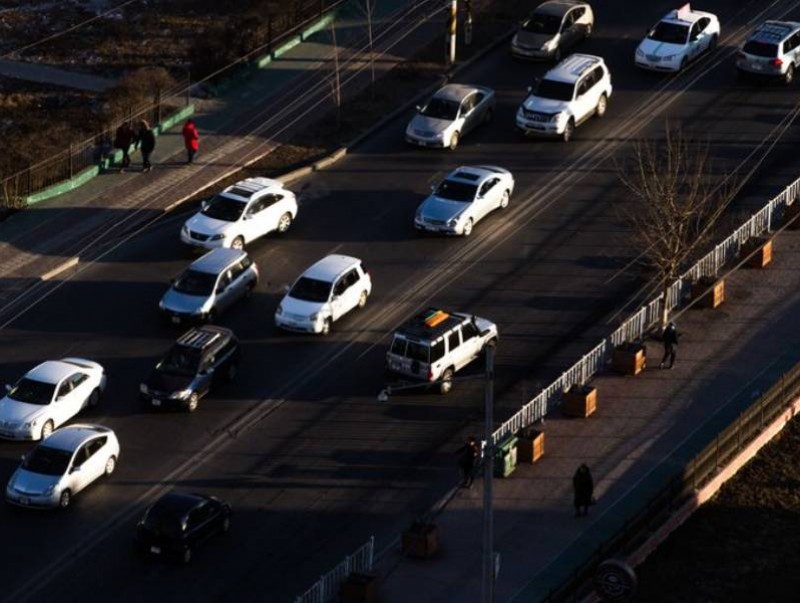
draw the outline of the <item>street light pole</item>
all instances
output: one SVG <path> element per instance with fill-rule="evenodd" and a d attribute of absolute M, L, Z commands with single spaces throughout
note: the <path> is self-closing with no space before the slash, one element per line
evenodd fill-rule
<path fill-rule="evenodd" d="M 483 603 L 494 603 L 494 589 L 495 575 L 493 543 L 493 501 L 492 488 L 494 453 L 493 430 L 493 410 L 494 346 L 488 345 L 485 349 L 486 368 L 485 373 L 485 404 L 484 465 L 483 538 L 483 562 L 482 599 Z"/>

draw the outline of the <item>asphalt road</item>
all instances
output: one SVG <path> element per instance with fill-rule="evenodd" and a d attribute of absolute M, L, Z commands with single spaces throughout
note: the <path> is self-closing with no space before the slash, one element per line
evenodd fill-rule
<path fill-rule="evenodd" d="M 293 230 L 282 238 L 270 237 L 250 249 L 263 275 L 256 295 L 221 319 L 243 339 L 245 357 L 238 381 L 204 400 L 194 415 L 143 412 L 135 395 L 139 381 L 178 334 L 157 321 L 157 303 L 169 279 L 192 259 L 177 241 L 181 215 L 159 223 L 58 288 L 0 332 L 0 378 L 10 381 L 42 359 L 76 355 L 100 360 L 109 372 L 109 388 L 100 409 L 79 419 L 107 424 L 117 431 L 124 451 L 114 477 L 82 493 L 66 513 L 33 513 L 0 505 L 0 521 L 7 544 L 0 552 L 5 598 L 73 601 L 204 600 L 289 601 L 349 551 L 375 533 L 379 549 L 446 490 L 455 478 L 453 450 L 481 422 L 481 383 L 462 384 L 447 398 L 430 393 L 399 395 L 382 405 L 375 400 L 383 382 L 383 357 L 392 329 L 427 303 L 483 315 L 499 323 L 497 417 L 510 413 L 612 328 L 605 322 L 636 295 L 643 281 L 622 269 L 632 257 L 621 215 L 627 197 L 617 178 L 614 154 L 630 150 L 629 137 L 659 133 L 665 116 L 710 142 L 722 172 L 763 157 L 762 143 L 795 105 L 798 90 L 737 82 L 732 63 L 733 48 L 752 25 L 767 17 L 800 17 L 799 2 L 748 2 L 733 10 L 723 0 L 710 1 L 701 8 L 719 13 L 723 28 L 722 48 L 677 77 L 638 72 L 631 63 L 636 40 L 671 4 L 616 2 L 599 10 L 595 36 L 579 49 L 606 57 L 616 89 L 605 118 L 584 123 L 571 143 L 525 140 L 513 128 L 513 115 L 528 83 L 546 67 L 513 62 L 501 47 L 459 78 L 496 88 L 499 103 L 493 122 L 466 138 L 456 153 L 412 150 L 401 141 L 407 115 L 391 123 L 335 167 L 293 187 L 301 193 L 301 212 Z M 341 321 L 327 340 L 275 332 L 271 319 L 284 286 L 315 260 L 334 251 L 362 257 L 375 285 L 367 308 Z M 233 504 L 233 532 L 204 548 L 188 568 L 141 560 L 132 550 L 133 524 L 146 503 L 171 486 L 217 494 Z M 479 224 L 469 240 L 414 236 L 413 212 L 431 184 L 456 165 L 488 163 L 509 167 L 518 181 L 510 207 Z M 8 476 L 29 445 L 0 442 L 0 482 Z M 776 163 L 798 140 L 792 129 L 766 159 Z"/>

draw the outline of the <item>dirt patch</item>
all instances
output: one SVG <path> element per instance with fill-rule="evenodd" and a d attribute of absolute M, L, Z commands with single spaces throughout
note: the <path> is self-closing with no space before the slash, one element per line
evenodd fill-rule
<path fill-rule="evenodd" d="M 795 419 L 745 467 L 732 479 L 726 483 L 715 497 L 702 507 L 657 550 L 637 571 L 640 586 L 636 600 L 646 602 L 690 603 L 695 602 L 794 602 L 800 598 L 800 549 L 798 542 L 800 527 L 800 422 Z"/>

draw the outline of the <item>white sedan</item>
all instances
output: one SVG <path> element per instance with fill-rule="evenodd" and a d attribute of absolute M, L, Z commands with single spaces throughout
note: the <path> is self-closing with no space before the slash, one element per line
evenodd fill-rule
<path fill-rule="evenodd" d="M 106 375 L 102 366 L 93 361 L 77 358 L 66 358 L 61 360 L 44 362 L 27 373 L 14 386 L 6 385 L 7 394 L 0 402 L 0 437 L 17 440 L 37 440 L 46 438 L 58 427 L 73 417 L 85 408 L 97 405 L 106 385 Z"/>
<path fill-rule="evenodd" d="M 414 225 L 417 230 L 464 236 L 469 236 L 475 224 L 495 209 L 503 209 L 507 207 L 515 184 L 512 174 L 507 170 L 493 166 L 459 167 L 449 174 L 419 207 L 415 213 Z"/>
<path fill-rule="evenodd" d="M 635 52 L 635 64 L 641 68 L 658 71 L 676 72 L 682 70 L 691 61 L 697 58 L 703 53 L 715 49 L 720 33 L 719 19 L 712 13 L 692 10 L 688 3 L 680 8 L 672 11 L 659 21 L 648 33 L 645 39 L 640 43 Z"/>
<path fill-rule="evenodd" d="M 24 456 L 22 462 L 12 475 L 6 487 L 6 501 L 21 506 L 47 508 L 65 508 L 69 506 L 73 496 L 101 477 L 110 475 L 114 472 L 120 452 L 119 442 L 112 429 L 95 425 L 72 425 L 56 431 L 35 447 L 32 452 Z"/>

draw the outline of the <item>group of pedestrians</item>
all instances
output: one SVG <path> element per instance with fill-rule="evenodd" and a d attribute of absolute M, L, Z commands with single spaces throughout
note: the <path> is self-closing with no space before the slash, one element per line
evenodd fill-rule
<path fill-rule="evenodd" d="M 130 121 L 121 124 L 115 132 L 114 147 L 122 152 L 122 158 L 120 166 L 120 174 L 129 168 L 131 163 L 130 152 L 137 149 L 142 153 L 142 172 L 150 172 L 152 168 L 151 156 L 156 146 L 156 135 L 147 120 L 141 119 L 138 125 L 138 129 L 134 129 Z M 195 156 L 199 149 L 199 133 L 194 121 L 190 118 L 183 127 L 182 134 L 187 155 L 187 164 L 193 163 Z"/>

